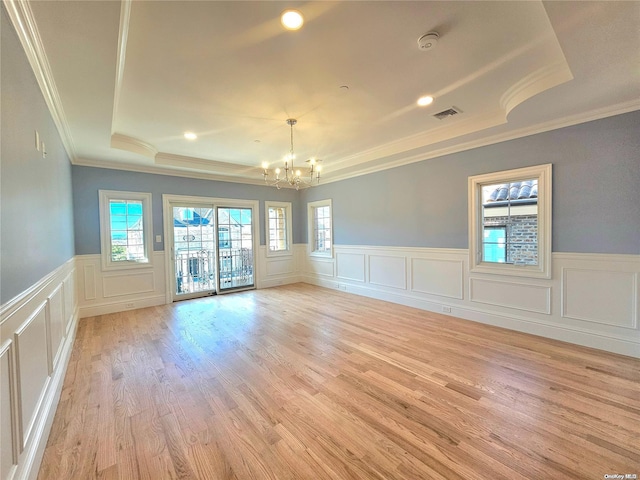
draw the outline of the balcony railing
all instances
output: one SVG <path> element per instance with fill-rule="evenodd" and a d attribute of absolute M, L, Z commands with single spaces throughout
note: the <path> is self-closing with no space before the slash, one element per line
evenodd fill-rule
<path fill-rule="evenodd" d="M 197 250 L 199 251 L 178 252 L 175 257 L 176 286 L 177 294 L 187 294 L 216 290 L 216 256 L 214 250 Z M 253 273 L 253 251 L 249 249 L 232 249 L 224 248 L 219 250 L 220 263 L 220 289 L 225 289 L 246 286 L 252 286 L 254 282 Z"/>

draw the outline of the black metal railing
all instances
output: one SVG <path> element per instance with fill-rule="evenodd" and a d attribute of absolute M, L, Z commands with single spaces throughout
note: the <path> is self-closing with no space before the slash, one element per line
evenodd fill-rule
<path fill-rule="evenodd" d="M 180 252 L 175 255 L 176 289 L 178 294 L 185 294 L 209 291 L 214 291 L 216 287 L 216 256 L 214 250 L 199 250 L 197 251 Z M 253 274 L 253 250 L 244 248 L 238 249 L 223 248 L 219 250 L 220 270 L 220 288 L 222 289 L 253 285 L 254 281 Z"/>

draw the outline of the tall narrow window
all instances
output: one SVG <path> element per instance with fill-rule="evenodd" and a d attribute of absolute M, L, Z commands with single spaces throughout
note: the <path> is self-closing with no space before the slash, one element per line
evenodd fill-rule
<path fill-rule="evenodd" d="M 551 164 L 475 176 L 469 178 L 470 258 L 471 270 L 475 272 L 549 278 L 551 274 L 550 268 L 551 254 Z"/>
<path fill-rule="evenodd" d="M 267 252 L 267 256 L 283 255 L 287 255 L 291 254 L 291 203 L 285 202 L 265 202 L 266 218 Z"/>
<path fill-rule="evenodd" d="M 99 190 L 100 208 L 102 265 L 104 269 L 130 267 L 150 263 L 150 256 L 152 249 L 151 238 L 152 234 L 151 225 L 151 194 L 146 193 L 108 191 Z"/>
<path fill-rule="evenodd" d="M 309 242 L 311 251 L 311 255 L 332 257 L 332 213 L 331 200 L 324 200 L 322 201 L 308 203 L 309 233 Z"/>

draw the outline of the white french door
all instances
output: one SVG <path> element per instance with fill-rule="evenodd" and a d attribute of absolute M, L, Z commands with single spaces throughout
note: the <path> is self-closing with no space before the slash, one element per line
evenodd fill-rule
<path fill-rule="evenodd" d="M 171 302 L 255 287 L 255 256 L 257 236 L 258 201 L 234 200 L 172 195 L 163 195 L 163 199 L 167 290 L 167 301 Z"/>
<path fill-rule="evenodd" d="M 217 292 L 216 284 L 217 276 L 216 267 L 217 263 L 214 214 L 215 210 L 213 205 L 179 204 L 172 204 L 173 228 L 172 240 L 174 291 L 174 300 L 184 299 L 213 294 Z"/>
<path fill-rule="evenodd" d="M 216 214 L 218 237 L 218 275 L 220 291 L 250 287 L 254 287 L 254 270 L 253 229 L 253 212 L 251 208 L 233 207 L 216 207 Z"/>

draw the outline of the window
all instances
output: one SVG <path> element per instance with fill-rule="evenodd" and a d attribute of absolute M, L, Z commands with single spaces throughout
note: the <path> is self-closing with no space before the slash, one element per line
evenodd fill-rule
<path fill-rule="evenodd" d="M 470 266 L 472 272 L 535 277 L 551 278 L 551 164 L 469 177 Z"/>
<path fill-rule="evenodd" d="M 323 256 L 332 257 L 332 221 L 331 200 L 324 200 L 322 201 L 312 202 L 308 204 L 309 234 L 309 243 L 312 256 Z"/>
<path fill-rule="evenodd" d="M 100 209 L 102 269 L 131 268 L 141 264 L 149 265 L 152 250 L 151 205 L 151 193 L 106 191 L 101 189 L 99 193 Z"/>
<path fill-rule="evenodd" d="M 266 218 L 266 228 L 267 256 L 286 255 L 291 255 L 291 245 L 292 237 L 291 232 L 292 228 L 291 223 L 291 203 L 285 202 L 265 202 Z"/>

